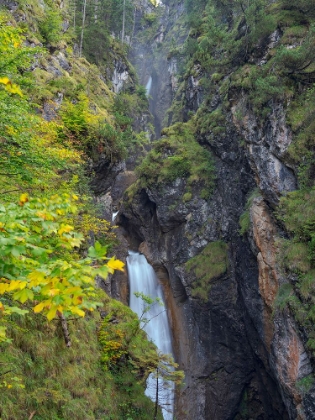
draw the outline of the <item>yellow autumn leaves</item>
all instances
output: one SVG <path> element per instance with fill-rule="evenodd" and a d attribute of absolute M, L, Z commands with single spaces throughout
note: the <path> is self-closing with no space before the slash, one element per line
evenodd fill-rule
<path fill-rule="evenodd" d="M 17 84 L 13 83 L 12 82 L 9 78 L 5 76 L 6 77 L 0 77 L 0 84 L 4 85 L 5 91 L 6 89 L 9 93 L 16 94 L 22 97 L 23 96 L 22 92 L 20 88 Z"/>
<path fill-rule="evenodd" d="M 124 271 L 124 263 L 114 258 L 106 257 L 107 247 L 97 242 L 88 251 L 88 257 L 81 258 L 78 249 L 84 240 L 83 235 L 75 231 L 73 225 L 69 223 L 77 211 L 77 207 L 74 203 L 79 197 L 66 194 L 62 196 L 55 195 L 46 199 L 39 199 L 30 197 L 26 194 L 21 194 L 18 204 L 0 205 L 0 321 L 3 327 L 0 332 L 0 341 L 3 340 L 5 328 L 5 315 L 14 312 L 23 312 L 19 306 L 14 306 L 14 301 L 33 309 L 34 313 L 43 313 L 49 321 L 58 316 L 84 316 L 86 311 L 94 311 L 99 304 L 96 300 L 94 281 L 96 275 L 104 277 L 116 270 Z M 1 295 L 6 295 L 6 300 L 9 304 L 1 302 Z"/>

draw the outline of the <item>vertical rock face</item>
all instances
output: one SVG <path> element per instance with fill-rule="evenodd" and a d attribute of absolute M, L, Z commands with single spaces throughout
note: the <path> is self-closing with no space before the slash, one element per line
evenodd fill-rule
<path fill-rule="evenodd" d="M 285 154 L 292 140 L 292 135 L 285 123 L 285 115 L 283 107 L 279 105 L 274 106 L 271 114 L 267 122 L 262 126 L 255 116 L 248 110 L 241 122 L 236 119 L 235 112 L 243 105 L 241 101 L 236 106 L 232 107 L 233 122 L 237 128 L 239 133 L 245 138 L 248 148 L 248 155 L 250 164 L 256 176 L 257 185 L 269 204 L 273 205 L 277 204 L 281 195 L 297 188 L 297 183 L 293 172 L 284 162 Z"/>
<path fill-rule="evenodd" d="M 315 419 L 314 395 L 299 388 L 298 383 L 314 371 L 304 347 L 303 338 L 291 314 L 275 312 L 275 301 L 279 286 L 287 281 L 280 273 L 277 261 L 277 236 L 281 233 L 271 213 L 282 195 L 296 188 L 295 174 L 286 162 L 286 151 L 292 140 L 291 132 L 286 125 L 282 104 L 275 104 L 270 114 L 263 124 L 248 110 L 239 97 L 226 117 L 227 122 L 225 134 L 209 142 L 215 160 L 216 172 L 216 186 L 210 200 L 203 200 L 195 190 L 188 201 L 183 201 L 186 180 L 179 178 L 163 185 L 138 190 L 132 201 L 125 200 L 121 206 L 119 222 L 136 249 L 138 245 L 155 269 L 165 287 L 168 312 L 172 327 L 176 358 L 186 375 L 184 387 L 178 391 L 177 406 L 177 418 L 182 420 L 277 419 Z M 139 34 L 133 38 L 133 59 L 143 85 L 152 77 L 151 111 L 154 115 L 157 136 L 161 130 L 164 115 L 178 86 L 176 74 L 177 63 L 175 58 L 168 60 L 157 47 L 167 38 L 170 25 L 175 25 L 170 19 L 170 8 L 166 4 L 157 35 L 148 46 L 139 41 Z M 202 252 L 206 245 L 216 241 L 224 241 L 228 246 L 228 268 L 223 274 L 209 279 L 209 292 L 206 300 L 193 293 L 197 278 L 187 267 L 187 261 Z M 186 107 L 183 111 L 184 116 L 197 110 L 203 98 L 196 67 L 196 77 L 188 77 L 185 90 Z M 261 194 L 253 200 L 249 210 L 250 230 L 242 236 L 239 232 L 239 220 L 248 197 L 257 186 Z M 183 2 L 172 1 L 172 19 L 178 19 L 183 11 Z M 142 8 L 136 11 L 136 32 L 141 30 Z M 211 106 L 215 109 L 222 99 L 214 94 Z M 243 109 L 244 118 L 240 121 L 236 115 L 239 108 Z M 148 2 L 144 2 L 145 12 L 150 13 L 152 9 Z M 200 142 L 206 145 L 207 139 L 201 137 Z M 246 141 L 240 146 L 240 136 Z"/>
<path fill-rule="evenodd" d="M 271 250 L 262 249 L 259 254 L 262 262 L 258 265 L 257 260 L 248 243 L 238 236 L 238 220 L 247 193 L 254 185 L 253 176 L 241 153 L 234 163 L 217 161 L 220 180 L 211 200 L 206 202 L 196 196 L 186 204 L 180 202 L 182 185 L 178 182 L 163 186 L 163 191 L 156 189 L 141 190 L 132 203 L 123 207 L 121 222 L 133 237 L 136 233 L 139 242 L 146 241 L 141 247 L 153 265 L 168 276 L 171 291 L 167 300 L 173 329 L 175 354 L 186 374 L 185 385 L 178 398 L 177 407 L 178 417 L 182 419 L 236 419 L 245 395 L 251 395 L 250 411 L 255 403 L 255 412 L 260 414 L 255 418 L 289 418 L 276 381 L 276 375 L 271 366 L 271 342 L 274 332 L 270 306 L 275 294 L 277 277 L 273 268 L 268 266 L 274 257 Z M 224 275 L 212 281 L 208 303 L 193 297 L 191 291 L 195 280 L 186 270 L 185 262 L 203 248 L 205 244 L 223 238 L 229 245 L 229 269 Z M 264 239 L 260 238 L 255 246 L 255 250 Z"/>
<path fill-rule="evenodd" d="M 112 81 L 113 89 L 115 93 L 119 93 L 122 89 L 126 81 L 128 81 L 129 77 L 130 77 L 129 74 L 128 69 L 125 63 L 121 61 L 117 60 L 115 60 L 114 65 L 114 70 L 112 76 Z"/>
<path fill-rule="evenodd" d="M 282 396 L 291 418 L 305 419 L 310 418 L 310 408 L 296 385 L 299 380 L 312 373 L 312 367 L 299 334 L 298 329 L 293 319 L 288 314 L 273 314 L 277 292 L 280 284 L 286 280 L 280 276 L 276 261 L 277 249 L 276 241 L 277 229 L 265 201 L 261 198 L 257 198 L 253 202 L 251 209 L 251 214 L 253 241 L 253 251 L 257 256 L 258 270 L 258 282 L 259 292 L 263 302 L 263 312 L 258 314 L 263 320 L 263 328 L 259 333 L 268 353 L 268 362 L 278 383 Z"/>

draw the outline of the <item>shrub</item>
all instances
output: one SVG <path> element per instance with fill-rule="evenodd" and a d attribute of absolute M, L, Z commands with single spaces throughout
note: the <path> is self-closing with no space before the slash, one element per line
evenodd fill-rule
<path fill-rule="evenodd" d="M 43 19 L 39 24 L 39 29 L 42 36 L 46 43 L 51 44 L 55 44 L 59 41 L 61 37 L 62 21 L 60 13 L 56 11 L 51 10 L 47 10 Z"/>

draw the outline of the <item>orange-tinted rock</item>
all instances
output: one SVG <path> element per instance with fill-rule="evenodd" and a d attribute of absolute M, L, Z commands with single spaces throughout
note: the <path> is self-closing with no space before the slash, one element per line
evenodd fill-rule
<path fill-rule="evenodd" d="M 284 400 L 289 410 L 294 405 L 296 412 L 296 419 L 302 420 L 308 418 L 305 414 L 302 402 L 302 396 L 297 386 L 297 381 L 312 372 L 311 365 L 298 332 L 295 323 L 288 314 L 279 313 L 275 307 L 275 301 L 280 284 L 280 281 L 286 281 L 281 276 L 277 264 L 277 248 L 276 239 L 277 229 L 269 210 L 265 202 L 262 198 L 255 198 L 250 210 L 252 226 L 253 238 L 257 253 L 257 260 L 259 272 L 259 280 L 258 278 L 259 291 L 264 303 L 263 317 L 264 333 L 264 342 L 268 352 L 268 357 L 274 366 L 277 379 L 281 389 Z"/>

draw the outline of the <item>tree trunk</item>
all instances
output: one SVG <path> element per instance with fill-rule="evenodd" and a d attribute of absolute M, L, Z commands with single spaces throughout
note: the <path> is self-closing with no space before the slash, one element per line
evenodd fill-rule
<path fill-rule="evenodd" d="M 156 378 L 156 395 L 155 402 L 154 419 L 152 420 L 157 420 L 158 401 L 158 391 L 159 385 L 158 380 L 159 378 L 158 373 L 158 369 L 157 367 Z"/>
<path fill-rule="evenodd" d="M 84 30 L 86 14 L 86 4 L 87 0 L 84 0 L 83 9 L 82 25 L 81 34 L 79 50 L 79 57 L 83 56 L 82 55 L 82 48 L 83 44 Z"/>
<path fill-rule="evenodd" d="M 69 332 L 66 317 L 65 319 L 64 315 L 60 314 L 59 317 L 61 321 L 61 324 L 63 332 L 65 342 L 67 347 L 71 347 L 71 343 L 70 334 Z"/>
<path fill-rule="evenodd" d="M 75 32 L 76 24 L 76 0 L 74 0 L 73 3 L 73 26 Z"/>
<path fill-rule="evenodd" d="M 123 15 L 122 30 L 122 36 L 121 40 L 123 44 L 124 41 L 125 35 L 125 12 L 126 0 L 124 0 L 123 5 Z"/>
<path fill-rule="evenodd" d="M 95 0 L 94 11 L 94 23 L 97 23 L 98 17 L 98 0 Z"/>

